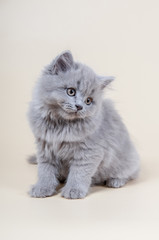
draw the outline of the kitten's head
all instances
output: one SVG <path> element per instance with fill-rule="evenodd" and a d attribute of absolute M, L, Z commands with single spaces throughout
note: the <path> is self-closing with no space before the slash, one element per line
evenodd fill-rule
<path fill-rule="evenodd" d="M 56 115 L 62 118 L 67 119 L 72 119 L 83 118 L 91 116 L 97 113 L 101 105 L 102 99 L 102 95 L 103 89 L 115 78 L 111 77 L 100 77 L 95 74 L 92 69 L 85 65 L 78 63 L 74 62 L 72 55 L 69 51 L 65 51 L 54 59 L 51 64 L 46 67 L 40 79 L 39 90 L 40 98 L 49 108 L 53 110 Z"/>

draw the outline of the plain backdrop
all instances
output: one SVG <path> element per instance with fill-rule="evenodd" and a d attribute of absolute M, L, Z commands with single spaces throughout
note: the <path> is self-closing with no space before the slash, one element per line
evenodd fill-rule
<path fill-rule="evenodd" d="M 107 209 L 110 220 L 108 234 L 110 239 L 128 239 L 140 237 L 146 230 L 150 230 L 149 235 L 145 233 L 145 238 L 153 235 L 157 239 L 155 232 L 149 225 L 156 226 L 159 219 L 157 213 L 158 190 L 159 150 L 158 142 L 159 136 L 159 28 L 159 0 L 153 0 L 59 0 L 0 0 L 0 157 L 2 196 L 3 203 L 1 206 L 4 214 L 3 219 L 3 239 L 10 239 L 15 234 L 16 238 L 21 231 L 19 239 L 23 239 L 29 227 L 31 237 L 48 236 L 55 237 L 53 227 L 56 223 L 56 239 L 60 239 L 61 221 L 65 227 L 65 222 L 69 217 L 70 209 L 73 205 L 75 213 L 77 208 L 84 213 L 85 224 L 83 230 L 84 237 L 90 236 L 91 230 L 90 218 L 96 218 L 93 211 L 96 199 L 89 203 L 76 206 L 74 201 L 67 203 L 58 196 L 55 203 L 51 203 L 53 198 L 45 200 L 30 199 L 26 193 L 30 184 L 36 181 L 36 167 L 27 165 L 25 161 L 27 155 L 34 153 L 35 149 L 33 136 L 29 127 L 26 116 L 33 86 L 40 73 L 41 69 L 62 51 L 67 49 L 71 50 L 75 60 L 83 62 L 93 68 L 95 72 L 101 75 L 114 75 L 116 78 L 110 90 L 106 91 L 105 96 L 110 97 L 115 101 L 116 106 L 124 121 L 141 156 L 142 170 L 139 185 L 132 187 L 132 192 L 138 189 L 140 206 L 136 213 L 141 213 L 141 222 L 136 227 L 136 236 L 131 235 L 131 229 L 124 230 L 124 218 L 131 223 L 135 223 L 139 216 L 134 214 L 131 220 L 128 215 L 121 215 L 125 210 L 128 214 L 131 209 L 135 210 L 138 205 L 138 199 L 133 206 L 134 201 L 127 200 L 131 205 L 119 214 L 115 215 L 120 208 L 120 204 L 114 209 L 114 205 L 109 207 L 113 210 L 114 222 L 111 218 L 111 210 Z M 63 207 L 60 217 L 52 226 L 51 222 L 54 212 L 50 215 L 48 226 L 44 232 L 39 234 L 38 219 L 44 217 L 46 224 L 45 208 L 48 203 L 57 207 L 61 204 L 59 208 Z M 75 236 L 71 239 L 83 238 L 80 234 L 80 228 L 70 228 L 68 235 L 64 233 L 65 239 L 69 236 Z M 98 192 L 92 196 L 98 197 L 98 204 L 103 209 L 108 200 L 104 202 L 102 193 L 106 197 L 107 193 Z M 112 201 L 111 194 L 115 194 L 122 205 L 122 192 L 109 192 L 110 198 L 108 202 L 111 206 Z M 32 215 L 30 222 L 28 216 L 23 211 L 37 208 L 36 215 Z M 100 227 L 105 225 L 98 220 L 95 224 L 100 226 L 98 235 L 91 235 L 92 240 L 102 232 Z M 81 214 L 75 214 L 72 218 L 70 225 L 79 218 L 83 221 Z M 96 210 L 97 220 L 104 219 L 101 209 L 100 214 Z M 148 199 L 143 210 L 142 204 Z M 38 214 L 43 208 L 43 215 Z M 39 222 L 42 229 L 44 222 Z M 7 232 L 7 225 L 12 231 Z M 145 214 L 149 208 L 147 218 Z M 117 232 L 113 230 L 116 225 Z M 131 196 L 131 184 L 129 195 Z M 57 217 L 59 213 L 55 211 Z M 154 206 L 153 211 L 150 207 Z"/>

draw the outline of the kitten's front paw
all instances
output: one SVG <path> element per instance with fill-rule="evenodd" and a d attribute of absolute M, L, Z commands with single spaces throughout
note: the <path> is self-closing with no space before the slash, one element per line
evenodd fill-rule
<path fill-rule="evenodd" d="M 65 186 L 62 191 L 62 197 L 69 199 L 80 199 L 85 197 L 87 193 L 84 189 L 81 189 L 73 187 L 69 187 Z"/>
<path fill-rule="evenodd" d="M 29 192 L 29 195 L 32 197 L 39 198 L 43 198 L 45 197 L 52 196 L 55 192 L 54 186 L 53 188 L 49 188 L 42 186 L 38 185 L 40 184 L 36 184 L 32 186 Z"/>

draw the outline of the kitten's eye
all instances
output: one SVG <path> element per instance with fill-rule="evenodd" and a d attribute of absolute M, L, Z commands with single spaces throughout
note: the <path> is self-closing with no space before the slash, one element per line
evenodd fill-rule
<path fill-rule="evenodd" d="M 86 100 L 86 104 L 89 105 L 92 103 L 93 99 L 90 97 L 89 96 Z"/>
<path fill-rule="evenodd" d="M 68 88 L 67 90 L 67 94 L 70 96 L 75 96 L 76 92 L 77 91 L 73 88 Z"/>

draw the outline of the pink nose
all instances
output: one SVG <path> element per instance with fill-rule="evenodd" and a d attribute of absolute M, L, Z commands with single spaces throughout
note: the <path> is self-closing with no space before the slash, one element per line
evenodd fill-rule
<path fill-rule="evenodd" d="M 79 111 L 83 109 L 84 108 L 80 105 L 75 105 L 77 109 L 77 111 Z"/>

